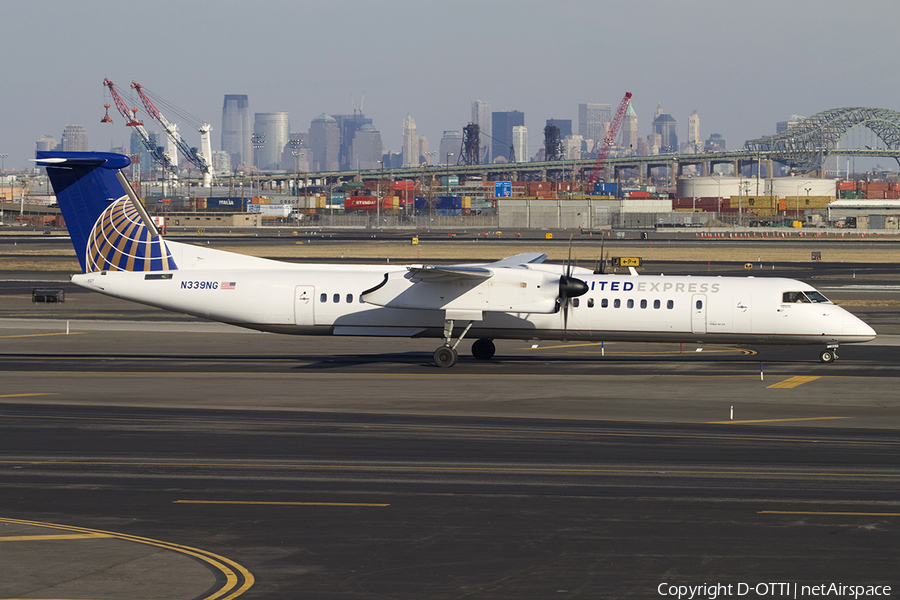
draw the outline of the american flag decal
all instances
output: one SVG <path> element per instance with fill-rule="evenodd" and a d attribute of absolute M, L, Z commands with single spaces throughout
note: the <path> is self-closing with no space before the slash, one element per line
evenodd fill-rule
<path fill-rule="evenodd" d="M 233 282 L 221 282 L 220 285 L 220 289 L 225 290 L 234 290 L 236 285 L 236 282 L 231 281 Z"/>

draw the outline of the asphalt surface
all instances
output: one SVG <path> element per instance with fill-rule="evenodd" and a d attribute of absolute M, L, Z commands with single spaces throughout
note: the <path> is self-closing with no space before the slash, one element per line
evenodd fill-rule
<path fill-rule="evenodd" d="M 675 345 L 548 343 L 534 350 L 524 342 L 499 341 L 497 357 L 484 363 L 465 356 L 449 373 L 430 364 L 436 340 L 301 338 L 247 332 L 67 288 L 60 274 L 6 274 L 0 291 L 0 598 L 659 598 L 661 585 L 728 585 L 749 584 L 745 598 L 777 596 L 756 584 L 782 583 L 802 585 L 891 585 L 896 596 L 900 558 L 900 416 L 897 308 L 882 305 L 852 309 L 882 334 L 873 344 L 841 347 L 837 363 L 821 365 L 814 347 L 708 347 L 701 353 Z M 890 273 L 861 281 L 825 268 L 814 284 L 834 298 L 896 298 Z M 66 289 L 65 304 L 31 304 L 31 289 L 49 281 Z"/>

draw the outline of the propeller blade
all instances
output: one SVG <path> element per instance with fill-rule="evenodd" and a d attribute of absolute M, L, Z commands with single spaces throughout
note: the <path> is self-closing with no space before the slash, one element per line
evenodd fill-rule
<path fill-rule="evenodd" d="M 583 281 L 574 277 L 564 275 L 560 277 L 559 284 L 559 290 L 558 305 L 563 311 L 563 338 L 566 338 L 569 309 L 570 307 L 570 299 L 584 294 L 589 290 L 589 286 Z"/>
<path fill-rule="evenodd" d="M 594 274 L 604 274 L 605 270 L 605 263 L 604 248 L 605 236 L 602 236 L 601 238 L 600 257 L 594 270 Z"/>

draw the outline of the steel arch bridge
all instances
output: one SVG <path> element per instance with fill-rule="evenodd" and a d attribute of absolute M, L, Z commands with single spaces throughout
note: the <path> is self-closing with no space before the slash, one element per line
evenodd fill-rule
<path fill-rule="evenodd" d="M 900 150 L 900 112 L 881 108 L 852 107 L 826 110 L 804 120 L 773 136 L 747 141 L 744 147 L 750 151 L 768 153 L 770 159 L 801 170 L 822 169 L 825 159 L 832 154 L 841 154 L 838 147 L 841 138 L 853 128 L 862 125 L 868 128 L 884 142 L 886 150 Z"/>

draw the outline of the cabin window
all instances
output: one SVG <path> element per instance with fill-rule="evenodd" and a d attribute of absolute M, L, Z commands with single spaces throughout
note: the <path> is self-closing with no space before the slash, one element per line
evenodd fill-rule
<path fill-rule="evenodd" d="M 608 308 L 609 303 L 607 298 L 603 298 L 601 301 L 601 308 Z"/>
<path fill-rule="evenodd" d="M 573 307 L 578 307 L 580 303 L 579 300 L 579 298 L 574 298 L 573 300 L 572 298 L 572 303 Z"/>
<path fill-rule="evenodd" d="M 614 308 L 620 308 L 621 306 L 621 300 L 617 298 L 616 298 L 613 303 Z"/>
<path fill-rule="evenodd" d="M 320 296 L 320 302 L 322 303 L 326 303 L 327 301 L 327 295 L 326 293 L 322 293 Z"/>
<path fill-rule="evenodd" d="M 653 307 L 655 309 L 660 309 L 661 307 L 661 303 L 659 299 L 655 299 L 657 300 L 654 300 Z"/>
<path fill-rule="evenodd" d="M 339 303 L 340 301 L 340 295 L 339 293 L 335 293 L 333 296 L 333 302 L 335 303 Z"/>
<path fill-rule="evenodd" d="M 703 301 L 698 299 L 695 304 L 696 308 L 697 309 L 699 310 L 703 308 Z"/>
<path fill-rule="evenodd" d="M 632 299 L 628 299 L 627 302 L 627 308 L 631 309 L 632 308 L 634 307 L 634 300 Z"/>
<path fill-rule="evenodd" d="M 673 300 L 668 300 L 667 303 L 667 309 L 672 309 L 674 308 L 674 304 Z"/>
<path fill-rule="evenodd" d="M 642 309 L 646 309 L 648 305 L 647 301 L 646 299 L 642 299 L 640 302 L 640 308 Z"/>
<path fill-rule="evenodd" d="M 353 302 L 353 295 L 351 294 L 347 294 L 346 297 L 346 301 L 349 305 L 350 304 Z"/>
<path fill-rule="evenodd" d="M 587 301 L 587 307 L 589 308 L 593 308 L 594 306 L 594 300 L 593 298 L 589 298 Z"/>

